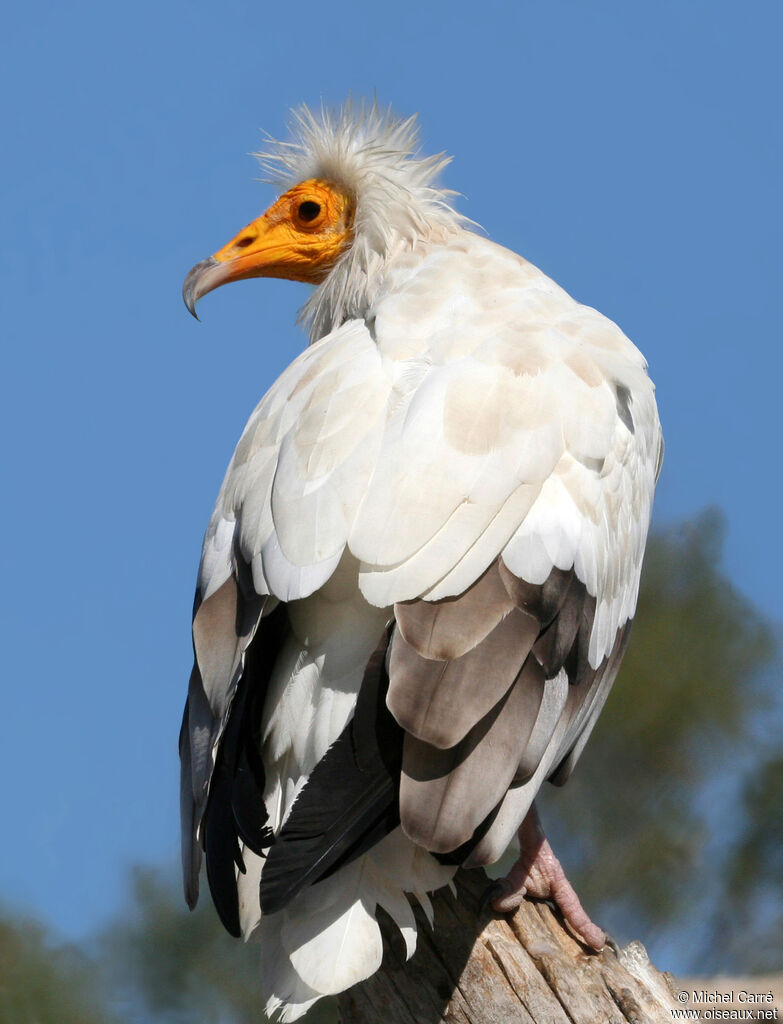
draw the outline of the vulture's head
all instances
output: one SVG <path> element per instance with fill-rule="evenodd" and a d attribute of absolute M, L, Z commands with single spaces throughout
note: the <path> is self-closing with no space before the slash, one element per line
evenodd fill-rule
<path fill-rule="evenodd" d="M 313 335 L 317 337 L 346 318 L 363 314 L 390 259 L 424 241 L 442 241 L 466 222 L 451 206 L 452 193 L 436 186 L 435 178 L 450 159 L 443 154 L 425 158 L 418 155 L 418 133 L 414 117 L 402 120 L 376 106 L 355 109 L 349 104 L 337 113 L 323 109 L 318 115 L 303 107 L 293 113 L 290 142 L 270 141 L 269 149 L 257 155 L 272 182 L 285 190 L 266 212 L 243 228 L 230 242 L 192 268 L 185 280 L 182 297 L 193 315 L 198 299 L 226 282 L 258 277 L 277 277 L 320 286 L 305 308 L 305 316 L 313 322 Z"/>

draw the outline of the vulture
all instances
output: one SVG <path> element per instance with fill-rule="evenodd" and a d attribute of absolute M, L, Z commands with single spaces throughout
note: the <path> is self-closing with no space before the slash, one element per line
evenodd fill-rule
<path fill-rule="evenodd" d="M 383 954 L 379 909 L 399 927 L 409 958 L 416 948 L 415 903 L 432 922 L 430 892 L 449 884 L 459 866 L 491 865 L 517 840 L 520 859 L 488 895 L 498 913 L 516 907 L 526 893 L 552 899 L 586 947 L 600 948 L 605 937 L 582 908 L 541 828 L 533 801 L 545 779 L 560 786 L 572 772 L 613 684 L 628 639 L 663 446 L 653 387 L 642 354 L 611 320 L 575 300 L 533 264 L 477 232 L 437 181 L 448 157 L 420 155 L 415 118 L 402 119 L 376 105 L 294 111 L 289 141 L 271 141 L 261 160 L 282 192 L 269 209 L 188 274 L 182 291 L 187 307 L 225 282 L 257 277 L 286 278 L 316 286 L 302 310 L 311 342 L 274 383 L 250 417 L 227 469 L 203 543 L 193 614 L 194 662 L 180 736 L 182 849 L 186 901 L 196 905 L 202 857 L 215 909 L 230 934 L 258 943 L 267 1015 L 285 1022 L 297 1020 L 319 997 L 340 992 L 377 971 Z"/>

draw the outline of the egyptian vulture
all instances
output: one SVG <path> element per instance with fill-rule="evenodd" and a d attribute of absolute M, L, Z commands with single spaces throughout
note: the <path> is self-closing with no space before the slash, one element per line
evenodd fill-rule
<path fill-rule="evenodd" d="M 411 956 L 417 941 L 412 899 L 431 915 L 429 893 L 449 882 L 458 867 L 495 863 L 519 833 L 520 859 L 492 895 L 499 912 L 517 906 L 526 892 L 554 899 L 585 944 L 600 949 L 605 935 L 587 918 L 544 836 L 532 801 L 544 780 L 563 784 L 580 756 L 618 670 L 634 612 L 662 442 L 653 389 L 643 356 L 612 321 L 576 301 L 528 261 L 475 232 L 435 181 L 447 158 L 419 156 L 415 123 L 376 108 L 295 112 L 292 139 L 262 155 L 284 192 L 270 208 L 186 276 L 183 298 L 192 313 L 198 298 L 228 281 L 269 275 L 316 285 L 302 313 L 310 325 L 310 345 L 273 384 L 249 419 L 226 473 L 204 540 L 193 618 L 194 664 L 180 738 L 183 857 L 186 900 L 195 906 L 203 852 L 213 901 L 228 932 L 258 942 L 267 1013 L 293 1022 L 322 996 L 339 992 L 374 973 L 383 957 L 377 907 L 395 920 Z"/>

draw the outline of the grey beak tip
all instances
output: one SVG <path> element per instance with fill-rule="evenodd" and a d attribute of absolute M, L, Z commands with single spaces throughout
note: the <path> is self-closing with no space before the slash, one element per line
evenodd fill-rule
<path fill-rule="evenodd" d="M 219 264 L 212 256 L 194 265 L 188 273 L 184 281 L 182 293 L 184 304 L 193 317 L 200 322 L 196 312 L 196 303 L 204 292 L 198 287 L 203 280 L 205 273 Z"/>

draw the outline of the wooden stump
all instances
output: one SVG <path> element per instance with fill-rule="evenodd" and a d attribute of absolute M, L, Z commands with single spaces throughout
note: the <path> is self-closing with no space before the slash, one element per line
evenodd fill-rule
<path fill-rule="evenodd" d="M 434 896 L 435 928 L 431 930 L 422 913 L 417 913 L 419 935 L 417 952 L 407 964 L 399 935 L 391 925 L 387 930 L 387 954 L 380 972 L 339 997 L 340 1024 L 629 1024 L 672 1024 L 672 1009 L 681 1009 L 666 978 L 649 961 L 643 946 L 636 941 L 619 950 L 613 943 L 598 954 L 587 950 L 573 938 L 548 904 L 526 900 L 513 916 L 498 917 L 478 906 L 488 883 L 482 870 L 460 871 L 455 878 L 457 898 L 447 889 Z"/>

